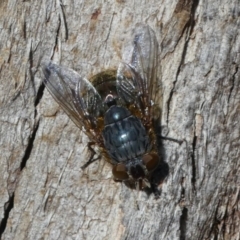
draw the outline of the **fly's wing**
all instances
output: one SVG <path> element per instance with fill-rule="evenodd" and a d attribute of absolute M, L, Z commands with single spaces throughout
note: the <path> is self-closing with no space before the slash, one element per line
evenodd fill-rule
<path fill-rule="evenodd" d="M 132 41 L 125 49 L 123 53 L 123 63 L 121 63 L 118 69 L 117 78 L 117 86 L 118 94 L 120 98 L 125 104 L 129 105 L 133 104 L 137 106 L 140 110 L 143 118 L 151 118 L 155 117 L 160 118 L 161 106 L 159 106 L 162 102 L 162 88 L 161 83 L 159 78 L 159 72 L 160 68 L 158 60 L 158 43 L 154 32 L 149 26 L 145 25 L 138 25 L 134 30 L 133 34 Z"/>
<path fill-rule="evenodd" d="M 59 104 L 75 124 L 80 128 L 84 127 L 87 134 L 92 140 L 96 140 L 97 129 L 98 121 L 99 114 L 102 107 L 102 100 L 100 96 L 96 90 L 91 83 L 87 80 L 83 78 L 76 72 L 72 70 L 65 67 L 60 66 L 51 62 L 42 64 L 42 69 L 44 76 L 43 82 L 53 97 Z"/>

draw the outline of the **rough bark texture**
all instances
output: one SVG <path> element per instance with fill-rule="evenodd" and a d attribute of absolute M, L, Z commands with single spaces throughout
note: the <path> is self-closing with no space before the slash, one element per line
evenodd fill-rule
<path fill-rule="evenodd" d="M 120 1 L 73 1 L 65 0 L 47 1 L 31 1 L 1 0 L 0 5 L 0 123 L 0 222 L 0 234 L 3 239 L 173 239 L 240 239 L 240 160 L 240 73 L 239 69 L 240 53 L 240 9 L 239 0 L 206 0 Z M 161 47 L 161 56 L 162 78 L 164 89 L 164 108 L 162 121 L 169 129 L 168 137 L 185 140 L 181 146 L 173 142 L 164 141 L 164 161 L 168 163 L 169 173 L 162 185 L 162 196 L 157 200 L 143 192 L 138 193 L 112 180 L 111 169 L 103 160 L 96 162 L 83 172 L 80 168 L 90 155 L 87 146 L 88 139 L 66 116 L 42 85 L 39 64 L 42 59 L 50 59 L 74 69 L 84 76 L 89 78 L 95 74 L 110 68 L 116 68 L 121 60 L 121 50 L 126 31 L 134 27 L 137 22 L 144 22 L 150 25 L 155 31 Z"/>

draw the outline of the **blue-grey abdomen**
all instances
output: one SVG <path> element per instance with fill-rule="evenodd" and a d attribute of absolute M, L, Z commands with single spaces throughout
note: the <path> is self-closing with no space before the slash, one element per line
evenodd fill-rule
<path fill-rule="evenodd" d="M 109 108 L 105 115 L 105 126 L 103 132 L 104 143 L 107 150 L 111 158 L 116 162 L 121 162 L 133 159 L 145 153 L 149 150 L 149 138 L 147 134 L 146 130 L 140 120 L 136 117 L 132 115 L 126 108 L 115 105 Z"/>

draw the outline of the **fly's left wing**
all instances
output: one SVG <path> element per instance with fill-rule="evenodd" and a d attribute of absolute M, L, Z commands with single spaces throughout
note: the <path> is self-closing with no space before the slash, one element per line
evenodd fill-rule
<path fill-rule="evenodd" d="M 100 116 L 100 112 L 103 106 L 101 97 L 97 91 L 91 83 L 87 80 L 83 78 L 76 72 L 70 69 L 56 64 L 52 62 L 42 64 L 42 69 L 44 76 L 43 82 L 53 97 L 59 104 L 75 124 L 80 128 L 84 127 L 87 134 L 92 141 L 96 141 L 96 139 L 98 132 L 98 120 Z"/>
<path fill-rule="evenodd" d="M 159 106 L 162 102 L 162 88 L 161 83 L 159 77 L 159 68 L 160 68 L 158 60 L 159 55 L 158 50 L 159 46 L 154 32 L 149 26 L 141 24 L 136 27 L 133 32 L 132 39 L 130 43 L 125 49 L 123 53 L 123 61 L 120 65 L 118 69 L 117 78 L 117 86 L 118 94 L 120 98 L 125 104 L 129 105 L 134 104 L 140 109 L 142 117 L 149 120 L 151 118 L 155 117 L 160 118 L 161 106 Z M 157 104 L 159 108 L 155 108 Z"/>

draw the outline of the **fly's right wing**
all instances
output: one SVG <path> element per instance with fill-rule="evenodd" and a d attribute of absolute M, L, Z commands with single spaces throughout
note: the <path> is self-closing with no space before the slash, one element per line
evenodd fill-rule
<path fill-rule="evenodd" d="M 162 87 L 160 79 L 160 68 L 158 59 L 159 55 L 158 49 L 159 49 L 158 43 L 154 32 L 148 25 L 140 24 L 133 30 L 132 38 L 124 50 L 122 59 L 123 61 L 118 68 L 117 81 L 117 89 L 121 100 L 128 105 L 134 104 L 140 111 L 143 118 L 146 119 L 160 118 L 162 99 Z"/>
<path fill-rule="evenodd" d="M 80 128 L 84 127 L 87 135 L 89 136 L 92 141 L 96 141 L 96 138 L 100 135 L 98 127 L 99 123 L 100 113 L 103 107 L 103 105 L 101 97 L 97 91 L 91 83 L 87 80 L 83 78 L 76 72 L 70 69 L 56 64 L 52 62 L 42 63 L 42 69 L 44 76 L 43 82 L 53 97 L 59 104 L 75 124 Z"/>

